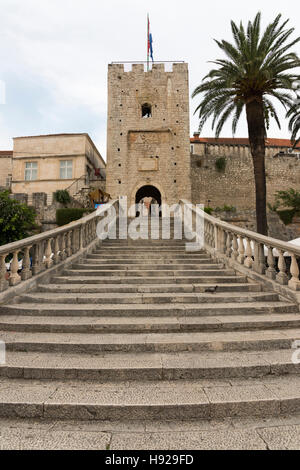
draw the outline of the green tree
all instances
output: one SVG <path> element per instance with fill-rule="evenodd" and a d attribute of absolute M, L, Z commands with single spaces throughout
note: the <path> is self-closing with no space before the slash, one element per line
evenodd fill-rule
<path fill-rule="evenodd" d="M 296 212 L 300 212 L 300 191 L 297 191 L 291 188 L 289 190 L 283 191 L 277 191 L 276 194 L 276 201 L 280 202 L 281 205 L 285 207 L 291 208 Z"/>
<path fill-rule="evenodd" d="M 265 156 L 265 146 L 266 130 L 269 126 L 270 119 L 274 117 L 280 129 L 280 122 L 273 101 L 275 97 L 288 111 L 293 103 L 292 96 L 290 92 L 298 76 L 289 72 L 300 65 L 299 57 L 291 49 L 300 39 L 299 37 L 293 40 L 289 39 L 295 28 L 286 29 L 287 21 L 281 22 L 281 15 L 277 16 L 273 22 L 269 24 L 262 34 L 261 29 L 261 14 L 258 13 L 253 22 L 249 21 L 246 31 L 242 23 L 238 27 L 232 20 L 231 25 L 233 37 L 233 43 L 224 40 L 215 42 L 227 57 L 213 62 L 218 68 L 212 69 L 199 86 L 193 92 L 193 97 L 202 94 L 201 101 L 194 112 L 199 112 L 200 123 L 199 128 L 200 132 L 207 119 L 212 118 L 212 127 L 215 131 L 216 137 L 219 137 L 224 124 L 228 119 L 232 117 L 232 130 L 234 135 L 243 110 L 245 109 L 247 121 L 250 146 L 254 169 L 256 204 L 257 232 L 267 235 L 266 194 Z"/>
<path fill-rule="evenodd" d="M 22 204 L 16 200 L 9 198 L 9 191 L 0 192 L 0 245 L 2 245 L 16 241 L 27 237 L 29 233 L 28 232 L 35 227 L 35 211 L 31 208 L 24 204 Z"/>

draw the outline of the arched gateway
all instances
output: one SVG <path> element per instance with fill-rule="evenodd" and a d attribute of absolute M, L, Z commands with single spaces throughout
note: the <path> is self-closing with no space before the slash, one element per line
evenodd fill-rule
<path fill-rule="evenodd" d="M 138 189 L 136 193 L 135 198 L 135 205 L 139 205 L 141 201 L 149 199 L 148 203 L 151 204 L 156 204 L 160 207 L 162 203 L 162 199 L 160 191 L 154 186 L 150 185 L 145 185 Z M 136 215 L 139 215 L 139 210 L 137 207 Z M 151 213 L 151 206 L 149 209 L 149 213 Z"/>

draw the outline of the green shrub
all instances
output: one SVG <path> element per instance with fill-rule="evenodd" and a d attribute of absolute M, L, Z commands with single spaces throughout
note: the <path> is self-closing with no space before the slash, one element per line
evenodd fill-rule
<path fill-rule="evenodd" d="M 73 221 L 77 220 L 81 218 L 89 213 L 94 211 L 94 209 L 78 208 L 66 208 L 62 209 L 58 209 L 56 212 L 56 222 L 58 226 L 62 226 L 68 224 Z"/>
<path fill-rule="evenodd" d="M 288 225 L 292 223 L 293 218 L 296 213 L 297 212 L 293 209 L 289 209 L 285 210 L 278 210 L 277 213 L 285 225 Z"/>
<path fill-rule="evenodd" d="M 285 191 L 277 191 L 276 194 L 276 199 L 282 206 L 286 207 L 291 208 L 295 211 L 300 211 L 300 191 L 297 191 L 291 188 Z"/>
<path fill-rule="evenodd" d="M 36 214 L 33 208 L 21 203 L 18 201 L 9 197 L 9 191 L 0 192 L 0 245 L 4 245 L 16 241 L 20 240 L 29 236 L 31 231 L 36 228 L 35 221 Z"/>
<path fill-rule="evenodd" d="M 226 158 L 224 157 L 218 157 L 220 158 L 216 159 L 215 164 L 217 171 L 222 172 L 224 172 L 226 167 Z"/>
<path fill-rule="evenodd" d="M 204 210 L 204 212 L 210 215 L 212 214 L 213 210 L 213 208 L 209 207 L 205 207 Z"/>
<path fill-rule="evenodd" d="M 71 198 L 69 192 L 66 190 L 57 190 L 54 194 L 54 199 L 58 202 L 62 204 L 66 205 L 71 202 Z"/>
<path fill-rule="evenodd" d="M 217 212 L 236 212 L 236 207 L 232 206 L 225 205 L 222 207 L 218 207 L 214 210 Z"/>

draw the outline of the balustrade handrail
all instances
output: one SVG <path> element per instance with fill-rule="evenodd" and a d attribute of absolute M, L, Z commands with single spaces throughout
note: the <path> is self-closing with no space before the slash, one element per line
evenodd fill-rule
<path fill-rule="evenodd" d="M 210 222 L 215 226 L 222 228 L 226 231 L 234 232 L 237 235 L 241 235 L 245 237 L 245 238 L 249 238 L 267 246 L 271 246 L 280 250 L 290 252 L 300 256 L 300 248 L 293 244 L 289 242 L 287 242 L 267 236 L 251 231 L 223 221 L 208 214 L 200 209 L 196 207 L 192 206 L 192 211 L 196 212 L 202 217 L 206 220 Z M 185 204 L 191 204 L 187 201 L 183 199 L 180 201 Z"/>
<path fill-rule="evenodd" d="M 204 228 L 203 235 L 193 232 L 193 216 L 189 223 L 191 224 L 190 231 L 195 233 L 196 241 L 203 242 L 206 248 L 213 251 L 214 255 L 223 259 L 227 258 L 229 263 L 234 266 L 240 265 L 247 269 L 263 276 L 282 285 L 286 285 L 293 290 L 300 291 L 299 267 L 300 251 L 300 247 L 296 246 L 289 242 L 286 242 L 251 231 L 220 220 L 206 213 L 201 209 L 192 205 L 187 200 L 180 200 L 180 203 L 191 208 L 196 217 L 198 215 L 204 219 Z M 285 260 L 286 252 L 291 259 L 289 267 Z M 274 249 L 279 253 L 275 255 Z M 205 238 L 201 241 L 201 235 Z M 264 250 L 267 249 L 267 257 Z"/>
<path fill-rule="evenodd" d="M 101 215 L 102 212 L 106 212 L 107 209 L 115 204 L 118 200 L 114 200 L 106 204 L 105 207 L 100 207 L 92 213 L 84 217 L 61 227 L 28 237 L 24 239 L 0 246 L 0 255 L 12 252 L 13 251 L 24 248 L 45 240 L 52 238 L 69 231 L 69 230 L 78 228 L 85 224 L 90 220 Z"/>

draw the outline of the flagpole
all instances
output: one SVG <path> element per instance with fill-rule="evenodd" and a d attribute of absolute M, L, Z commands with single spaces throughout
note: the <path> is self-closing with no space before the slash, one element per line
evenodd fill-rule
<path fill-rule="evenodd" d="M 149 71 L 149 14 L 147 14 L 147 71 Z"/>

